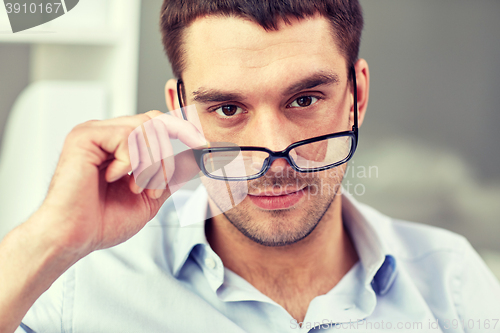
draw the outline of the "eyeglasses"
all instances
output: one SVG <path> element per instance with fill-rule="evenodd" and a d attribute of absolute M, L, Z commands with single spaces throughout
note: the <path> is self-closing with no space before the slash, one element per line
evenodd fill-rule
<path fill-rule="evenodd" d="M 224 144 L 218 143 L 216 147 L 211 146 L 207 148 L 193 149 L 196 160 L 201 170 L 207 177 L 218 180 L 246 181 L 262 177 L 269 169 L 274 161 L 281 158 L 286 160 L 295 171 L 306 173 L 322 171 L 330 169 L 345 163 L 351 159 L 356 149 L 358 140 L 358 123 L 357 94 L 355 70 L 353 65 L 350 69 L 353 83 L 354 99 L 354 124 L 351 130 L 324 135 L 296 142 L 281 151 L 272 151 L 264 147 L 244 146 L 239 146 L 232 144 Z M 182 101 L 183 91 L 183 84 L 180 78 L 177 83 L 177 92 L 183 118 L 187 120 Z"/>

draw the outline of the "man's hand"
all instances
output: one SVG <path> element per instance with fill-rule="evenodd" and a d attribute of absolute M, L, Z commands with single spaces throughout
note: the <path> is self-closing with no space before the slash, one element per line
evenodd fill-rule
<path fill-rule="evenodd" d="M 195 127 L 186 121 L 153 110 L 145 114 L 102 121 L 92 121 L 79 125 L 68 135 L 43 208 L 53 217 L 50 222 L 50 229 L 58 233 L 58 243 L 64 248 L 79 252 L 83 256 L 95 250 L 110 247 L 125 241 L 136 233 L 150 220 L 154 217 L 163 203 L 170 195 L 170 189 L 165 187 L 165 179 L 174 180 L 178 173 L 183 172 L 185 182 L 199 171 L 192 155 L 187 153 L 176 156 L 176 164 L 183 165 L 174 176 L 173 150 L 169 139 L 179 139 L 192 148 L 206 144 L 201 135 Z M 133 177 L 127 174 L 132 170 L 132 163 L 134 168 L 134 175 L 138 176 L 140 188 Z M 156 163 L 151 164 L 150 153 Z"/>
<path fill-rule="evenodd" d="M 189 147 L 194 148 L 205 144 L 203 137 L 194 126 L 186 121 L 154 111 L 144 114 L 101 121 L 90 121 L 75 127 L 67 137 L 46 198 L 39 210 L 26 222 L 11 232 L 0 245 L 0 332 L 10 332 L 15 330 L 24 315 L 38 297 L 66 270 L 77 261 L 93 251 L 110 247 L 125 241 L 134 235 L 155 216 L 163 203 L 174 191 L 172 184 L 182 183 L 190 179 L 199 172 L 191 150 L 174 157 L 170 139 L 179 139 Z"/>

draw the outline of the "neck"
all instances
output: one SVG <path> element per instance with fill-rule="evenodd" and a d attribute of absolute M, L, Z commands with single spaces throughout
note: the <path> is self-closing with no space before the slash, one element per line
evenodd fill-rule
<path fill-rule="evenodd" d="M 305 238 L 294 244 L 278 247 L 265 246 L 254 242 L 238 231 L 224 215 L 218 215 L 207 222 L 207 239 L 214 250 L 221 258 L 225 266 L 245 279 L 262 292 L 283 306 L 288 302 L 286 298 L 297 297 L 298 293 L 305 299 L 301 302 L 307 302 L 306 310 L 309 303 L 314 297 L 324 294 L 331 290 L 358 260 L 357 254 L 351 240 L 342 223 L 341 204 L 342 196 L 337 196 L 314 230 Z M 297 314 L 293 318 L 302 318 L 305 313 Z M 290 296 L 285 292 L 290 290 Z"/>

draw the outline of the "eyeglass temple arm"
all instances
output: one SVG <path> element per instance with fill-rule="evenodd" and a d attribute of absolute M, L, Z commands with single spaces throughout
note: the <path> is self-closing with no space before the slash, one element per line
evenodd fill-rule
<path fill-rule="evenodd" d="M 352 129 L 353 131 L 357 131 L 358 127 L 358 116 L 357 97 L 357 91 L 356 74 L 354 66 L 355 65 L 351 66 L 351 72 L 353 83 L 353 87 L 354 107 L 354 124 Z"/>
<path fill-rule="evenodd" d="M 184 110 L 183 95 L 183 84 L 182 79 L 179 78 L 177 81 L 177 95 L 183 119 L 187 121 L 187 117 Z"/>
<path fill-rule="evenodd" d="M 351 72 L 353 83 L 354 106 L 354 124 L 352 130 L 355 131 L 358 129 L 358 119 L 357 96 L 357 91 L 356 74 L 354 66 L 351 66 Z M 184 110 L 183 95 L 183 84 L 182 79 L 178 79 L 177 82 L 177 95 L 182 115 L 184 120 L 188 120 Z"/>

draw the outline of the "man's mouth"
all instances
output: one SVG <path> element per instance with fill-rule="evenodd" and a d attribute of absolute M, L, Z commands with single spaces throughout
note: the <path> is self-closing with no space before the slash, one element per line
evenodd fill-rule
<path fill-rule="evenodd" d="M 250 194 L 249 192 L 248 196 L 253 203 L 260 208 L 266 210 L 272 210 L 287 209 L 292 207 L 297 204 L 304 195 L 304 187 L 300 188 L 294 188 L 287 188 L 280 190 L 266 190 L 260 191 L 256 193 Z"/>

